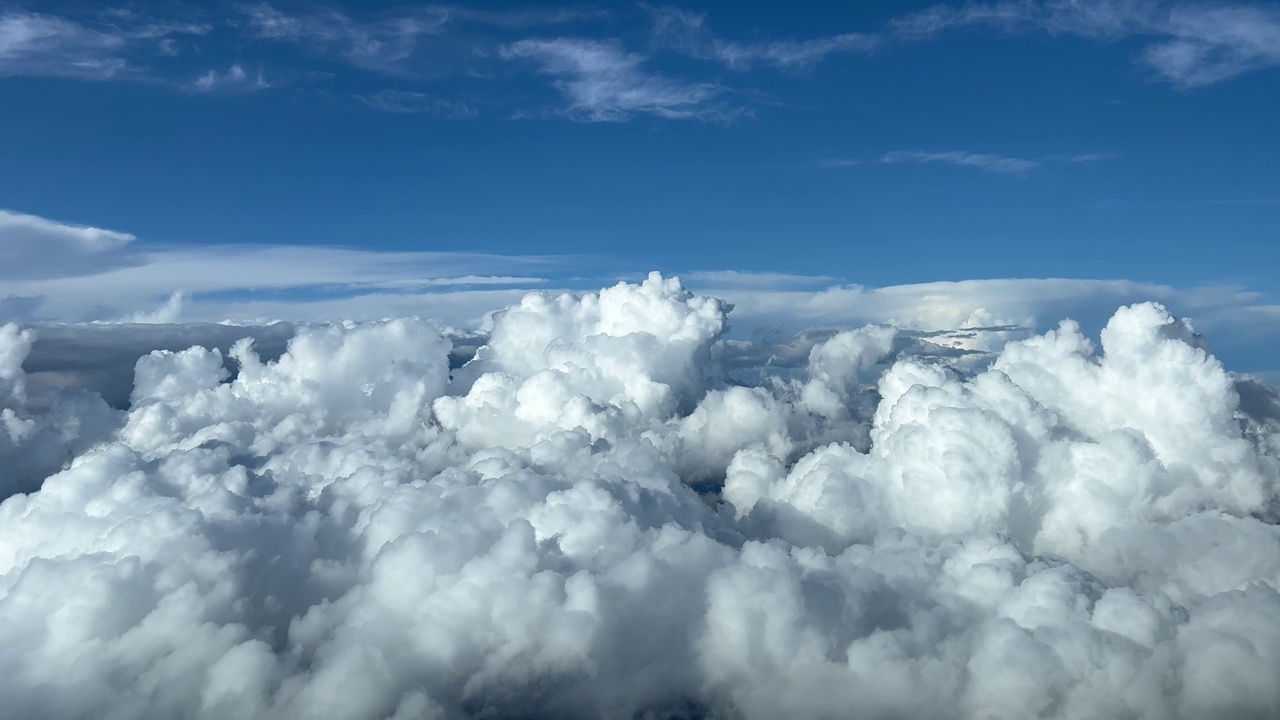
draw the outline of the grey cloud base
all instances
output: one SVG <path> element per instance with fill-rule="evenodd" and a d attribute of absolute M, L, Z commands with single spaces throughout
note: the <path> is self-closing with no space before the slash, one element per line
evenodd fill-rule
<path fill-rule="evenodd" d="M 0 330 L 0 489 L 0 705 L 9 718 L 1030 718 L 1266 718 L 1280 716 L 1280 429 L 1270 388 L 1229 375 L 1185 324 L 1152 303 L 1119 309 L 1095 346 L 1069 321 L 1050 333 L 1010 344 L 984 365 L 931 356 L 901 330 L 875 326 L 822 338 L 799 371 L 765 376 L 749 387 L 727 381 L 726 305 L 657 276 L 582 296 L 534 294 L 496 316 L 487 344 L 451 374 L 450 343 L 432 324 L 409 320 L 300 329 L 277 361 L 261 361 L 248 340 L 221 350 L 158 351 L 138 359 L 129 410 L 120 412 L 84 390 L 32 398 L 22 367 L 34 338 L 12 326 Z"/>

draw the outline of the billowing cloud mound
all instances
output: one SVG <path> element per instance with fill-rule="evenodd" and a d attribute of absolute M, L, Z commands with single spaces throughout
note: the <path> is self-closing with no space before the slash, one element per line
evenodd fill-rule
<path fill-rule="evenodd" d="M 0 326 L 0 499 L 19 493 L 37 491 L 45 477 L 61 469 L 66 462 L 86 451 L 95 443 L 109 439 L 118 423 L 117 415 L 98 394 L 82 391 L 58 391 L 49 393 L 35 402 L 28 397 L 26 377 L 22 365 L 31 349 L 34 333 L 29 330 L 21 331 L 12 324 Z"/>
<path fill-rule="evenodd" d="M 824 336 L 799 369 L 742 383 L 725 358 L 745 351 L 722 339 L 729 307 L 659 277 L 582 296 L 536 294 L 496 315 L 487 343 L 467 365 L 450 372 L 451 342 L 433 325 L 415 320 L 299 329 L 281 357 L 262 361 L 249 340 L 229 349 L 159 350 L 139 359 L 127 413 L 83 392 L 30 398 L 21 369 L 34 337 L 10 325 L 0 332 L 0 459 L 6 496 L 0 511 L 0 703 L 11 718 L 850 718 L 1260 718 L 1280 716 L 1280 442 L 1272 390 L 1228 374 L 1187 325 L 1152 303 L 1119 309 L 1095 346 L 1073 324 L 1008 346 L 986 363 L 952 363 L 903 331 L 877 326 Z"/>

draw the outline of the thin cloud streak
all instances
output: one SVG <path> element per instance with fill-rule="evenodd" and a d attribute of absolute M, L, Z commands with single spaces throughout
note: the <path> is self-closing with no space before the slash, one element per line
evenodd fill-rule
<path fill-rule="evenodd" d="M 891 165 L 896 164 L 940 164 L 973 168 L 986 172 L 1016 175 L 1024 174 L 1048 164 L 1078 164 L 1096 162 L 1113 159 L 1114 155 L 1106 153 L 1082 153 L 1071 155 L 1051 155 L 1040 158 L 1030 159 L 967 151 L 896 150 L 885 153 L 873 160 L 833 158 L 824 158 L 817 161 L 816 166 L 826 168 L 839 168 L 859 166 L 869 164 Z"/>
<path fill-rule="evenodd" d="M 464 119 L 473 117 L 479 113 L 475 108 L 467 104 L 416 91 L 393 90 L 387 89 L 371 95 L 355 95 L 356 99 L 367 106 L 384 112 L 396 114 L 424 114 L 453 119 Z"/>
<path fill-rule="evenodd" d="M 879 160 L 880 164 L 899 164 L 903 163 L 918 164 L 938 163 L 976 168 L 983 171 L 1006 174 L 1021 174 L 1038 167 L 1042 164 L 1038 161 L 992 154 L 961 151 L 933 152 L 918 151 L 891 151 L 881 156 Z"/>

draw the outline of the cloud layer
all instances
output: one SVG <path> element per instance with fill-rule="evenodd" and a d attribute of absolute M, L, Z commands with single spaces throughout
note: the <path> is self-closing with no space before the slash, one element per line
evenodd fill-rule
<path fill-rule="evenodd" d="M 296 245 L 162 245 L 138 243 L 131 234 L 0 210 L 0 322 L 10 320 L 71 322 L 151 319 L 170 323 L 179 320 L 335 319 L 341 313 L 350 316 L 362 297 L 370 301 L 358 316 L 377 318 L 435 310 L 434 316 L 449 322 L 476 324 L 485 310 L 492 310 L 494 293 L 502 293 L 498 306 L 521 295 L 510 287 L 528 288 L 546 284 L 540 273 L 582 260 L 569 257 L 500 255 L 439 251 L 373 251 L 351 248 Z M 330 307 L 324 300 L 337 297 L 349 304 L 330 315 L 289 311 L 300 304 Z M 473 302 L 460 309 L 451 307 L 449 290 L 474 292 L 486 303 L 482 308 Z M 417 308 L 395 303 L 396 296 L 416 297 Z M 431 293 L 440 295 L 432 308 Z"/>
<path fill-rule="evenodd" d="M 618 275 L 601 269 L 622 264 L 617 258 L 578 256 L 516 256 L 474 252 L 384 251 L 339 247 L 239 245 L 160 245 L 138 241 L 127 233 L 0 211 L 0 305 L 0 323 L 174 322 L 237 323 L 367 321 L 404 316 L 429 317 L 457 328 L 478 329 L 494 309 L 518 302 L 529 290 L 566 291 L 617 281 Z M 1156 300 L 1217 334 L 1228 357 L 1247 346 L 1251 371 L 1274 371 L 1268 348 L 1264 360 L 1256 357 L 1268 340 L 1280 337 L 1280 308 L 1268 294 L 1242 287 L 1218 286 L 1183 287 L 1125 280 L 1050 278 L 981 279 L 874 287 L 844 284 L 838 278 L 724 270 L 687 273 L 690 288 L 726 299 L 736 307 L 734 327 L 738 337 L 765 329 L 789 335 L 815 328 L 835 329 L 885 322 L 928 333 L 1008 325 L 993 336 L 1002 339 L 1045 328 L 1057 318 L 1070 314 L 1095 333 L 1117 305 Z M 1084 161 L 1064 155 L 1060 162 Z"/>
<path fill-rule="evenodd" d="M 112 410 L 88 392 L 33 393 L 22 366 L 36 338 L 12 325 L 0 330 L 0 463 L 8 496 L 0 506 L 0 702 L 14 718 L 135 717 L 139 718 L 802 717 L 932 718 L 1271 717 L 1280 709 L 1280 517 L 1280 400 L 1271 388 L 1229 375 L 1187 324 L 1153 303 L 1118 309 L 1094 345 L 1072 322 L 965 362 L 927 336 L 881 324 L 824 336 L 783 373 L 766 361 L 755 383 L 732 379 L 746 347 L 724 341 L 729 305 L 656 276 L 583 295 L 532 293 L 499 314 L 472 360 L 450 371 L 451 340 L 428 322 L 404 320 L 300 328 L 278 359 L 260 358 L 253 344 L 154 352 L 138 359 L 128 412 Z"/>

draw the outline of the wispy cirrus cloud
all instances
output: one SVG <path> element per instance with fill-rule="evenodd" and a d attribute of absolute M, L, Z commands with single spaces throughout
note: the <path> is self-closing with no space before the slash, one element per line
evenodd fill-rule
<path fill-rule="evenodd" d="M 250 31 L 265 39 L 347 43 L 362 45 L 410 35 L 438 34 L 444 26 L 469 24 L 516 31 L 606 17 L 606 11 L 588 7 L 532 7 L 495 10 L 467 6 L 426 3 L 382 14 L 377 19 L 362 21 L 332 7 L 318 6 L 307 12 L 289 13 L 268 2 L 241 5 L 239 9 Z"/>
<path fill-rule="evenodd" d="M 499 11 L 467 6 L 442 6 L 451 22 L 467 23 L 509 30 L 523 30 L 567 24 L 573 22 L 605 19 L 610 16 L 609 11 L 596 7 L 584 6 L 506 8 Z"/>
<path fill-rule="evenodd" d="M 889 24 L 890 32 L 902 38 L 925 39 L 944 31 L 976 26 L 990 26 L 1012 32 L 1036 29 L 1053 34 L 1071 34 L 1104 40 L 1118 39 L 1139 32 L 1148 24 L 1157 5 L 1153 3 L 1105 0 L 1083 0 L 1078 2 L 974 2 L 958 5 L 937 5 L 892 19 Z"/>
<path fill-rule="evenodd" d="M 1073 35 L 1107 43 L 1135 36 L 1148 39 L 1138 59 L 1163 79 L 1185 89 L 1213 84 L 1253 71 L 1280 65 L 1280 5 L 1172 3 L 1149 0 L 1076 0 L 1072 2 L 1013 2 L 971 3 L 960 6 L 941 5 L 897 18 L 890 23 L 891 32 L 901 39 L 926 39 L 944 31 L 976 26 L 995 27 L 1011 33 L 1038 31 L 1056 35 Z"/>
<path fill-rule="evenodd" d="M 0 77 L 45 77 L 92 81 L 125 80 L 155 82 L 186 90 L 202 91 L 234 83 L 243 84 L 254 79 L 248 76 L 237 78 L 237 65 L 203 74 L 192 81 L 168 78 L 156 74 L 154 64 L 158 60 L 176 57 L 189 48 L 183 41 L 209 34 L 215 26 L 203 22 L 158 20 L 127 9 L 113 9 L 81 20 L 16 10 L 0 13 Z"/>
<path fill-rule="evenodd" d="M 989 172 L 1008 174 L 1019 174 L 1040 167 L 1039 161 L 987 153 L 978 153 L 962 151 L 933 152 L 915 150 L 911 151 L 893 151 L 886 153 L 879 158 L 880 164 L 923 164 L 938 163 L 966 167 L 970 167 Z"/>
<path fill-rule="evenodd" d="M 455 119 L 463 119 L 475 116 L 478 111 L 472 106 L 463 102 L 446 99 L 438 96 L 416 91 L 386 89 L 370 95 L 355 95 L 356 99 L 367 106 L 384 112 L 400 114 L 426 114 Z"/>
<path fill-rule="evenodd" d="M 102 9 L 70 8 L 58 14 L 0 9 L 0 77 L 29 76 L 147 82 L 190 93 L 243 92 L 289 83 L 289 78 L 328 76 L 332 74 L 287 67 L 298 59 L 279 55 L 278 46 L 292 46 L 312 61 L 327 61 L 406 79 L 455 71 L 484 76 L 483 65 L 493 63 L 498 49 L 533 28 L 597 19 L 606 14 L 595 8 L 561 7 L 489 10 L 460 6 L 431 4 L 379 13 L 359 13 L 321 4 L 286 11 L 266 1 L 234 6 L 219 14 L 196 13 L 212 22 L 159 18 L 128 7 Z M 475 110 L 466 103 L 415 90 L 356 95 L 364 103 L 391 112 L 431 113 L 451 117 L 472 116 Z M 190 62 L 174 62 L 177 56 L 195 57 L 183 37 L 211 35 L 199 56 L 205 67 L 193 69 Z M 218 55 L 229 47 L 235 47 L 236 59 Z M 270 66 L 276 80 L 268 83 L 264 66 Z"/>
<path fill-rule="evenodd" d="M 1161 27 L 1168 37 L 1149 46 L 1144 52 L 1143 59 L 1159 73 L 1176 84 L 1191 87 L 1211 84 L 1253 71 L 1280 65 L 1280 7 L 1271 6 L 1176 8 Z"/>
<path fill-rule="evenodd" d="M 450 17 L 444 8 L 428 6 L 413 11 L 368 22 L 361 22 L 335 9 L 314 11 L 307 14 L 288 14 L 266 3 L 242 7 L 244 33 L 255 40 L 293 43 L 313 51 L 335 53 L 353 65 L 367 69 L 389 71 L 415 53 L 422 37 L 441 34 Z"/>
<path fill-rule="evenodd" d="M 505 10 L 490 10 L 461 6 L 429 4 L 380 15 L 372 19 L 360 19 L 334 8 L 317 9 L 302 13 L 288 13 L 269 3 L 241 6 L 241 26 L 246 34 L 258 40 L 290 43 L 319 54 L 332 54 L 357 67 L 369 70 L 398 73 L 406 71 L 405 63 L 421 51 L 426 40 L 455 32 L 462 26 L 477 26 L 501 33 L 511 33 L 598 17 L 601 11 L 570 7 L 529 8 Z M 496 39 L 482 34 L 471 37 L 471 53 L 498 44 Z"/>
<path fill-rule="evenodd" d="M 804 70 L 836 53 L 863 53 L 898 42 L 926 40 L 946 31 L 977 27 L 993 27 L 1012 34 L 1031 32 L 1077 36 L 1100 42 L 1113 42 L 1129 38 L 1147 38 L 1138 60 L 1163 79 L 1185 89 L 1216 83 L 1246 73 L 1280 65 L 1280 5 L 1199 3 L 1156 0 L 1001 0 L 994 2 L 971 2 L 960 5 L 939 5 L 890 19 L 885 27 L 861 32 L 846 32 L 809 39 L 769 39 L 752 42 L 726 40 L 710 30 L 706 14 L 675 8 L 645 6 L 654 19 L 654 35 L 659 44 L 698 58 L 718 61 L 736 71 L 764 65 L 787 70 Z"/>
<path fill-rule="evenodd" d="M 720 101 L 726 89 L 714 83 L 688 82 L 654 73 L 644 67 L 647 56 L 627 51 L 620 42 L 567 38 L 544 40 L 523 40 L 501 48 L 501 57 L 511 60 L 526 60 L 535 63 L 540 73 L 554 77 L 553 84 L 568 103 L 562 112 L 570 118 L 592 122 L 613 122 L 626 120 L 638 115 L 650 115 L 671 119 L 726 120 L 742 112 Z"/>
<path fill-rule="evenodd" d="M 166 46 L 175 53 L 174 37 L 184 35 L 200 35 L 209 32 L 209 26 L 197 23 L 162 23 L 141 20 L 132 16 L 123 19 L 117 14 L 109 16 L 109 20 L 90 24 L 52 15 L 18 10 L 0 11 L 0 77 L 28 76 L 66 78 L 84 80 L 106 80 L 142 72 L 130 58 L 144 49 L 160 55 Z"/>
<path fill-rule="evenodd" d="M 601 17 L 602 11 L 572 7 L 490 10 L 430 4 L 360 19 L 334 6 L 317 5 L 303 11 L 288 12 L 266 2 L 235 6 L 227 13 L 209 16 L 211 21 L 152 16 L 128 6 L 90 11 L 82 8 L 55 13 L 0 8 L 0 77 L 30 76 L 96 80 L 130 79 L 166 83 L 183 90 L 254 85 L 256 78 L 246 64 L 205 56 L 221 68 L 192 82 L 159 70 L 155 61 L 180 55 L 191 49 L 181 39 L 217 34 L 220 40 L 231 40 L 241 52 L 272 43 L 292 44 L 313 56 L 332 57 L 357 68 L 393 74 L 405 74 L 408 62 L 423 50 L 424 40 L 466 25 L 506 34 L 578 20 Z M 470 33 L 467 42 L 450 50 L 468 56 L 481 45 L 496 47 L 500 40 L 482 33 Z M 212 43 L 214 53 L 226 43 Z M 246 73 L 242 79 L 235 69 L 237 65 Z"/>
<path fill-rule="evenodd" d="M 119 54 L 125 42 L 121 37 L 97 31 L 63 19 L 39 14 L 10 12 L 0 17 L 0 76 L 31 76 L 64 77 L 83 79 L 106 79 L 117 75 L 125 70 L 128 62 Z"/>
<path fill-rule="evenodd" d="M 829 56 L 838 53 L 855 53 L 868 51 L 876 45 L 877 40 L 874 36 L 858 33 L 847 33 L 826 37 L 803 40 L 780 40 L 756 43 L 721 42 L 715 46 L 715 56 L 732 69 L 748 69 L 757 65 L 768 65 L 787 70 L 805 69 L 824 60 Z"/>
<path fill-rule="evenodd" d="M 850 167 L 871 164 L 889 165 L 898 164 L 941 164 L 972 168 L 986 172 L 1005 174 L 1022 174 L 1049 164 L 1075 164 L 1095 162 L 1112 159 L 1113 155 L 1106 153 L 1083 153 L 1071 155 L 1051 155 L 1032 159 L 966 151 L 894 150 L 869 160 L 838 158 L 825 158 L 816 162 L 817 166 L 831 168 Z"/>
<path fill-rule="evenodd" d="M 0 77 L 26 76 L 150 82 L 181 92 L 243 92 L 288 84 L 293 77 L 335 77 L 341 66 L 399 78 L 400 84 L 443 77 L 477 79 L 502 77 L 502 61 L 530 62 L 566 100 L 555 114 L 581 121 L 622 121 L 644 116 L 722 122 L 748 113 L 750 92 L 695 67 L 653 69 L 674 54 L 710 61 L 732 71 L 775 70 L 800 74 L 836 56 L 907 51 L 907 46 L 949 32 L 994 28 L 1009 34 L 1039 33 L 1080 37 L 1099 42 L 1142 42 L 1136 60 L 1158 78 L 1184 89 L 1209 85 L 1280 64 L 1280 5 L 1236 3 L 1211 4 L 1165 0 L 997 0 L 936 6 L 857 28 L 837 28 L 829 34 L 805 38 L 780 37 L 764 32 L 730 40 L 714 31 L 706 13 L 644 5 L 631 10 L 630 20 L 649 18 L 653 24 L 646 44 L 646 27 L 601 37 L 599 19 L 621 19 L 625 11 L 579 6 L 498 9 L 432 4 L 382 11 L 320 3 L 296 7 L 257 2 L 175 18 L 154 16 L 130 7 L 102 10 L 70 8 L 57 13 L 0 9 Z M 505 105 L 513 116 L 539 115 L 539 109 L 520 105 L 528 94 L 488 82 L 484 88 L 407 87 L 381 93 L 352 89 L 344 93 L 383 111 L 453 117 L 473 116 L 475 97 L 484 92 L 486 104 Z M 950 163 L 1015 174 L 1057 160 L 946 152 L 891 161 Z M 535 36 L 534 29 L 567 26 L 548 37 Z M 191 67 L 198 39 L 201 67 Z M 831 160 L 830 166 L 873 161 Z"/>
<path fill-rule="evenodd" d="M 669 7 L 646 7 L 653 17 L 655 38 L 661 46 L 668 47 L 700 59 L 717 61 L 734 70 L 745 70 L 760 66 L 768 66 L 785 70 L 804 70 L 837 53 L 859 53 L 869 51 L 879 43 L 877 35 L 852 32 L 807 39 L 776 39 L 753 42 L 732 41 L 721 38 L 712 32 L 707 21 L 707 15 Z"/>

